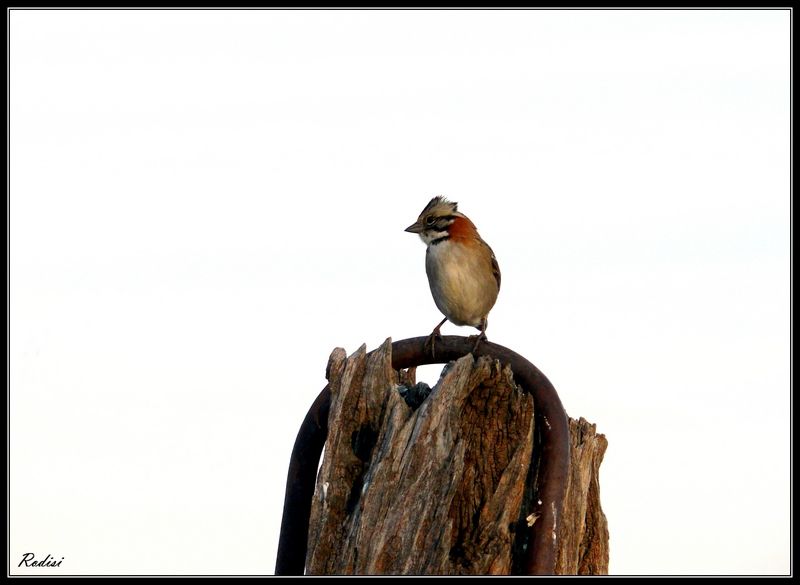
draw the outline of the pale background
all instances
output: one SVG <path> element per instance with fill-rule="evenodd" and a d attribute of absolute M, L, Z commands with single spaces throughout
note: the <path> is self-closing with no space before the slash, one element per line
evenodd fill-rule
<path fill-rule="evenodd" d="M 459 202 L 498 255 L 504 283 L 488 329 L 489 338 L 526 356 L 552 379 L 569 414 L 595 422 L 611 443 L 601 470 L 602 503 L 609 520 L 613 574 L 786 573 L 790 570 L 790 255 L 790 13 L 786 11 L 12 11 L 10 26 L 10 556 L 14 572 L 23 552 L 66 559 L 53 573 L 269 574 L 274 570 L 287 464 L 298 425 L 321 387 L 330 350 L 427 334 L 440 319 L 427 287 L 422 242 L 404 231 L 432 195 L 443 194 Z M 475 330 L 447 325 L 442 333 L 470 335 Z"/>

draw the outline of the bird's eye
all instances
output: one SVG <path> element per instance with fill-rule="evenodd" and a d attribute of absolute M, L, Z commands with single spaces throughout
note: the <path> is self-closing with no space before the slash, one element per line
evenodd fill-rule
<path fill-rule="evenodd" d="M 431 226 L 433 225 L 435 221 L 435 217 L 431 216 L 429 216 L 425 219 L 425 223 L 427 226 Z"/>

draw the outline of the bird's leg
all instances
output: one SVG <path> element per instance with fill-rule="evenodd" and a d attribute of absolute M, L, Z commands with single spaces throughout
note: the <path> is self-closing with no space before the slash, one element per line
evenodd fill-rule
<path fill-rule="evenodd" d="M 488 318 L 484 317 L 481 321 L 479 329 L 481 333 L 477 336 L 477 340 L 472 350 L 473 355 L 476 352 L 479 346 L 482 341 L 487 339 L 485 333 L 488 323 Z"/>
<path fill-rule="evenodd" d="M 443 324 L 448 320 L 446 316 L 434 329 L 428 338 L 425 344 L 424 348 L 425 352 L 430 346 L 431 356 L 435 358 L 435 337 L 441 337 L 440 333 L 440 329 Z"/>

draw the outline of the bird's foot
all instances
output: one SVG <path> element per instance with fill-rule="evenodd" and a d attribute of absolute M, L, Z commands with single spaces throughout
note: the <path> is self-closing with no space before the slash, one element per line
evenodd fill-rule
<path fill-rule="evenodd" d="M 424 352 L 430 351 L 431 357 L 435 359 L 435 340 L 438 338 L 442 338 L 438 326 L 430 335 L 426 341 L 424 347 Z"/>
<path fill-rule="evenodd" d="M 487 340 L 486 334 L 482 331 L 479 335 L 473 335 L 468 338 L 469 340 L 476 339 L 475 344 L 472 349 L 472 353 L 475 354 L 482 341 Z"/>

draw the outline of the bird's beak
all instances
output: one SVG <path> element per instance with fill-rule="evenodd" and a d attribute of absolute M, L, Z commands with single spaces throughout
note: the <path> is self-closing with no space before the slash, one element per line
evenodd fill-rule
<path fill-rule="evenodd" d="M 420 233 L 424 229 L 422 225 L 418 222 L 415 222 L 415 223 L 407 227 L 404 231 L 412 233 Z"/>

